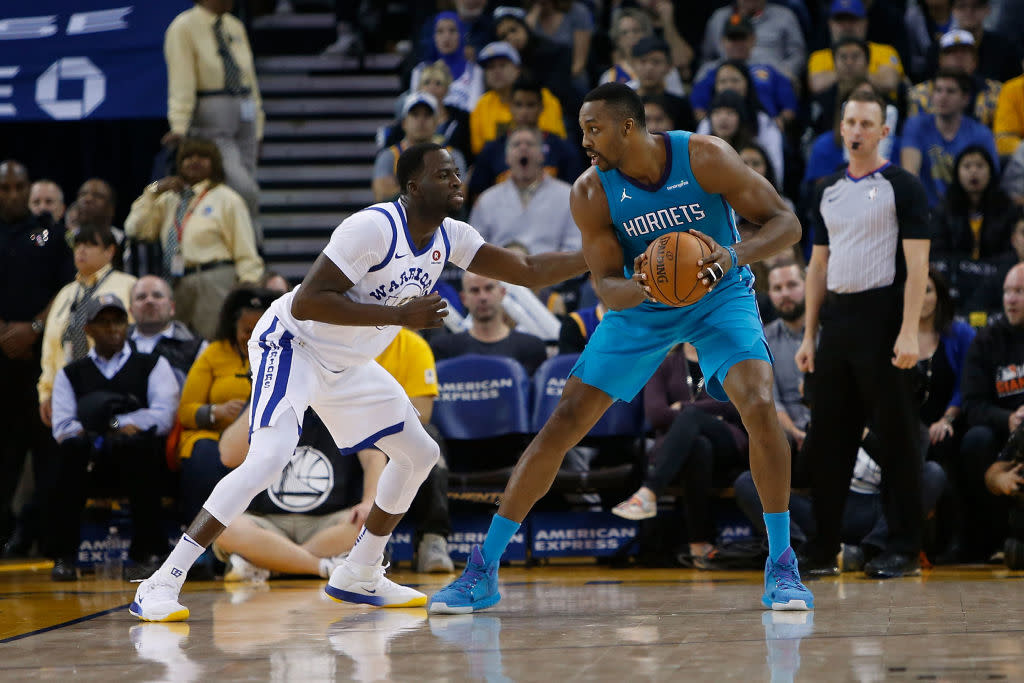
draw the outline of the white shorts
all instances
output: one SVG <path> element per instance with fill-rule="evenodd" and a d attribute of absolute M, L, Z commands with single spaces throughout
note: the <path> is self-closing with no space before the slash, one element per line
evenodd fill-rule
<path fill-rule="evenodd" d="M 301 429 L 302 417 L 307 407 L 312 407 L 329 430 L 336 444 L 343 453 L 354 453 L 371 446 L 380 438 L 402 431 L 411 403 L 401 385 L 375 361 L 334 371 L 326 368 L 309 348 L 289 331 L 272 312 L 268 310 L 259 321 L 248 344 L 253 383 L 249 418 L 250 432 L 272 425 L 289 410 L 293 411 Z"/>

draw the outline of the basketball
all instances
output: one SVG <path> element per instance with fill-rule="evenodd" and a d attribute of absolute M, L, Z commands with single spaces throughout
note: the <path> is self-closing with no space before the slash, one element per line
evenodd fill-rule
<path fill-rule="evenodd" d="M 687 232 L 672 232 L 658 238 L 649 245 L 646 251 L 647 260 L 643 271 L 646 275 L 652 298 L 667 305 L 678 307 L 691 305 L 700 300 L 708 291 L 697 278 L 699 269 L 697 260 L 710 254 L 706 244 L 698 238 Z"/>

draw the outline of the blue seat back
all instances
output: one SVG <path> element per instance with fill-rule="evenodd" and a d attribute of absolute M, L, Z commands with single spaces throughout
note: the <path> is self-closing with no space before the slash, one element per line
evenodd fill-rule
<path fill-rule="evenodd" d="M 560 398 L 566 380 L 580 354 L 563 354 L 548 359 L 537 370 L 534 376 L 534 396 L 532 418 L 533 431 L 538 433 L 553 412 Z M 644 419 L 641 393 L 631 402 L 615 401 L 604 415 L 586 436 L 590 437 L 625 436 L 641 436 L 644 432 Z"/>
<path fill-rule="evenodd" d="M 530 384 L 526 371 L 516 360 L 504 357 L 469 354 L 460 357 L 438 361 L 439 396 L 434 405 L 432 421 L 446 439 L 460 440 L 489 438 L 509 434 L 525 434 L 530 432 L 529 405 Z"/>

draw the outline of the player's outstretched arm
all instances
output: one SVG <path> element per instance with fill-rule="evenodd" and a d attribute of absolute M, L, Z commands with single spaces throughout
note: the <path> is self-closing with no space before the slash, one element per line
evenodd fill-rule
<path fill-rule="evenodd" d="M 477 252 L 468 268 L 470 272 L 486 277 L 531 288 L 536 288 L 557 284 L 587 272 L 587 264 L 581 252 L 548 252 L 530 255 L 485 243 Z"/>
<path fill-rule="evenodd" d="M 583 253 L 592 273 L 596 292 L 600 299 L 610 310 L 621 310 L 631 308 L 643 302 L 648 296 L 637 280 L 625 278 L 622 248 L 615 236 L 604 190 L 595 170 L 589 169 L 575 181 L 570 196 L 570 206 L 574 220 L 582 234 Z"/>
<path fill-rule="evenodd" d="M 400 325 L 414 329 L 435 328 L 443 325 L 443 318 L 448 314 L 446 301 L 436 294 L 416 298 L 398 306 L 357 303 L 344 294 L 354 285 L 326 255 L 320 254 L 295 295 L 291 305 L 291 313 L 298 320 L 310 320 L 330 324 L 354 326 L 373 326 Z"/>
<path fill-rule="evenodd" d="M 705 135 L 692 135 L 689 144 L 691 168 L 698 183 L 707 192 L 721 194 L 729 204 L 741 217 L 762 227 L 754 236 L 735 245 L 738 266 L 764 259 L 790 246 L 799 240 L 802 232 L 799 221 L 769 182 L 746 165 L 732 147 L 718 137 Z"/>

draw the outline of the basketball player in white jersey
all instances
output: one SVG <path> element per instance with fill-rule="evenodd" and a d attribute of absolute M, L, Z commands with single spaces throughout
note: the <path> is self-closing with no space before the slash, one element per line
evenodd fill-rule
<path fill-rule="evenodd" d="M 469 224 L 446 217 L 464 204 L 461 181 L 448 152 L 432 143 L 413 146 L 398 159 L 397 174 L 402 193 L 398 201 L 369 207 L 343 221 L 299 288 L 277 300 L 257 324 L 248 346 L 254 376 L 250 415 L 250 449 L 244 462 L 220 481 L 199 513 L 160 569 L 140 585 L 129 611 L 147 622 L 185 620 L 190 613 L 177 599 L 190 566 L 261 490 L 276 481 L 295 449 L 303 412 L 312 405 L 341 449 L 354 452 L 374 445 L 390 457 L 379 481 L 375 503 L 347 560 L 333 571 L 325 591 L 336 600 L 390 607 L 423 606 L 427 596 L 386 579 L 381 561 L 388 539 L 439 455 L 439 448 L 423 428 L 403 389 L 374 359 L 403 327 L 438 328 L 447 314 L 445 301 L 431 292 L 447 261 L 482 276 L 532 287 L 554 284 L 581 274 L 588 269 L 581 253 L 550 253 L 527 256 L 488 244 Z"/>

